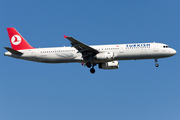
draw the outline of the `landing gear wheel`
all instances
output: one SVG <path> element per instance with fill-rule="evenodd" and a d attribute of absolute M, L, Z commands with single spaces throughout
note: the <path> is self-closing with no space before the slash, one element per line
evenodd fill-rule
<path fill-rule="evenodd" d="M 90 71 L 93 75 L 95 73 L 95 69 L 93 68 L 91 68 Z"/>
<path fill-rule="evenodd" d="M 158 65 L 157 61 L 158 63 L 157 58 L 155 58 L 155 64 L 156 62 L 155 66 L 158 67 L 159 67 L 159 63 Z"/>
<path fill-rule="evenodd" d="M 159 64 L 157 63 L 154 65 L 157 67 L 159 67 Z"/>
<path fill-rule="evenodd" d="M 87 62 L 86 65 L 89 69 L 91 67 L 91 63 L 89 62 Z"/>

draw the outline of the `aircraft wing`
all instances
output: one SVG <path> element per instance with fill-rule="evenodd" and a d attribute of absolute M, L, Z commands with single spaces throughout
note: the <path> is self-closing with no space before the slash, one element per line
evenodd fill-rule
<path fill-rule="evenodd" d="M 71 47 L 75 47 L 78 51 L 79 52 L 83 54 L 83 57 L 86 57 L 92 55 L 97 55 L 95 54 L 99 53 L 99 51 L 81 42 L 71 37 L 65 36 L 64 34 L 64 38 L 66 38 L 72 43 L 69 43 L 73 46 Z"/>

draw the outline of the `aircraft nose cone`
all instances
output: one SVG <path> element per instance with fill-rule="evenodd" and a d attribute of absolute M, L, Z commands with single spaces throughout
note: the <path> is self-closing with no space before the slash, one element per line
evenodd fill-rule
<path fill-rule="evenodd" d="M 177 53 L 176 50 L 172 49 L 172 52 L 170 52 L 174 55 Z"/>

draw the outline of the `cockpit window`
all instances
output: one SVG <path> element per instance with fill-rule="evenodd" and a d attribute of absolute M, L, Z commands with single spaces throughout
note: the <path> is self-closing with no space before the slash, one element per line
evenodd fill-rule
<path fill-rule="evenodd" d="M 169 46 L 163 46 L 163 48 L 169 48 Z"/>

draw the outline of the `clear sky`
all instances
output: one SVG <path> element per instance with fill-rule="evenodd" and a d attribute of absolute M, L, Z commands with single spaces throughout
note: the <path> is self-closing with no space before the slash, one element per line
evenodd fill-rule
<path fill-rule="evenodd" d="M 180 58 L 179 54 L 180 50 L 180 0 L 174 0 L 110 0 L 48 0 L 2 0 L 0 3 L 0 43 L 1 47 L 0 64 L 0 120 L 180 120 Z M 154 60 L 140 60 L 120 61 L 120 67 L 116 70 L 101 70 L 95 67 L 96 73 L 92 75 L 87 67 L 83 67 L 80 63 L 58 64 L 49 64 L 32 62 L 11 58 L 3 55 L 6 51 L 3 47 L 10 47 L 10 44 L 6 28 L 8 27 L 15 27 L 32 46 L 37 48 L 42 47 L 53 47 L 70 46 L 70 42 L 63 38 L 63 34 L 73 37 L 89 45 L 134 43 L 145 42 L 154 42 L 166 43 L 177 51 L 176 55 L 169 58 L 159 59 L 160 66 L 156 69 Z"/>

